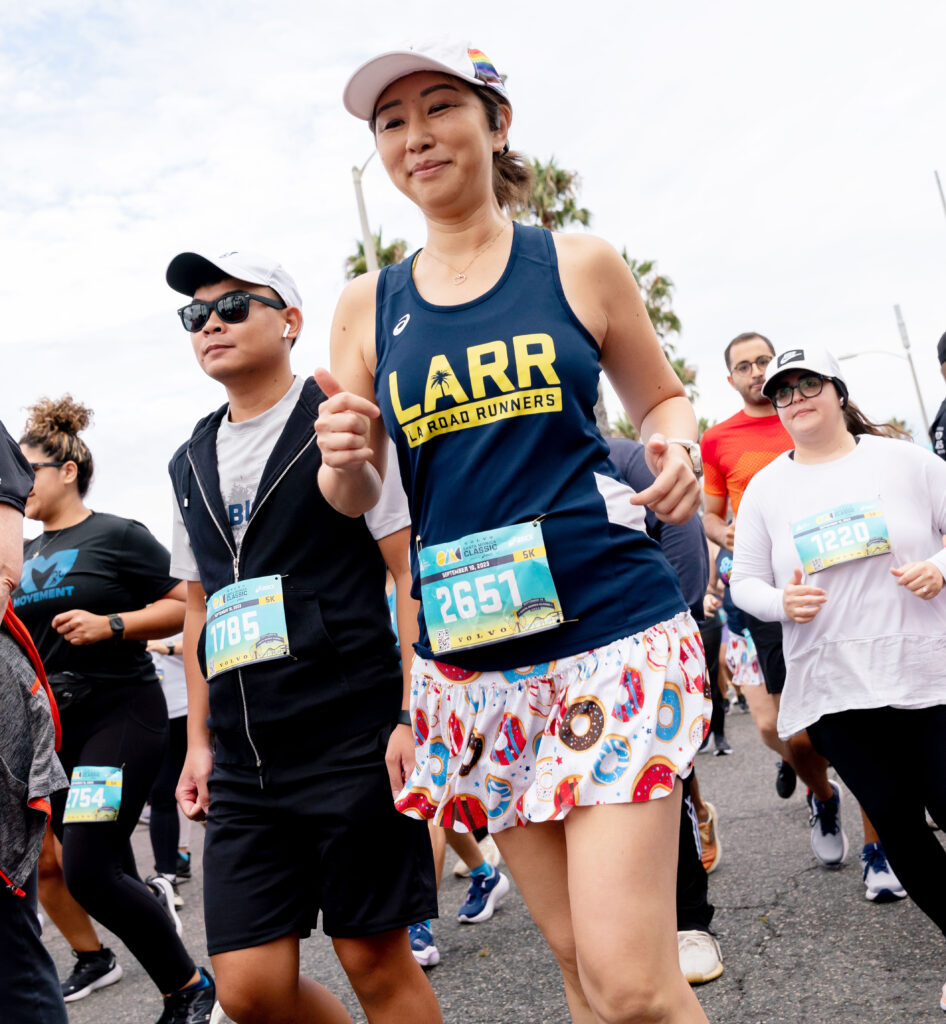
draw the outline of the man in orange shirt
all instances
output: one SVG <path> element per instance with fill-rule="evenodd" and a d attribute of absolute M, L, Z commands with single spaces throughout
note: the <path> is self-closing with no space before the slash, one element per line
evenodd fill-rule
<path fill-rule="evenodd" d="M 729 382 L 743 400 L 742 411 L 705 431 L 700 444 L 704 470 L 704 527 L 708 538 L 731 553 L 739 501 L 753 476 L 783 452 L 793 449 L 793 442 L 781 424 L 771 401 L 761 393 L 767 366 L 776 353 L 771 342 L 764 336 L 751 331 L 735 337 L 724 350 Z M 806 732 L 793 737 L 790 745 L 779 739 L 777 731 L 778 702 L 786 679 L 780 623 L 759 620 L 742 612 L 756 647 L 767 693 L 761 693 L 761 687 L 745 687 L 743 691 L 763 742 L 781 756 L 775 788 L 781 797 L 790 798 L 795 788 L 796 770 L 816 798 L 815 809 L 828 808 L 823 815 L 813 813 L 812 847 L 815 854 L 827 867 L 842 863 L 849 846 L 841 828 L 839 807 L 834 790 L 827 777 L 827 762 L 813 750 Z M 733 519 L 727 522 L 727 505 L 731 508 Z"/>

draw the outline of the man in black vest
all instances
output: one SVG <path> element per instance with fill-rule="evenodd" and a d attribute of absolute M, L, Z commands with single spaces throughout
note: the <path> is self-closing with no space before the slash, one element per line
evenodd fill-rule
<path fill-rule="evenodd" d="M 371 1024 L 409 1019 L 419 1024 L 441 1021 L 437 1000 L 410 951 L 407 924 L 436 914 L 436 891 L 427 827 L 395 812 L 385 757 L 410 771 L 413 735 L 398 719 L 406 699 L 384 593 L 384 536 L 393 536 L 391 567 L 396 577 L 408 572 L 406 533 L 338 514 L 322 498 L 316 479 L 321 460 L 312 425 L 324 395 L 313 380 L 296 378 L 290 366 L 290 350 L 302 327 L 301 299 L 294 281 L 276 261 L 235 251 L 217 258 L 183 252 L 168 265 L 167 282 L 190 300 L 179 312 L 202 370 L 225 387 L 228 403 L 200 422 L 169 463 L 176 501 L 172 564 L 189 589 L 183 642 L 188 691 L 188 752 L 177 795 L 186 814 L 208 820 L 204 856 L 205 920 L 220 1002 L 231 1017 L 277 1022 L 348 1022 L 346 1009 L 326 988 L 298 974 L 298 945 L 322 912 L 324 926 Z M 375 854 L 379 839 L 386 848 L 380 875 Z"/>

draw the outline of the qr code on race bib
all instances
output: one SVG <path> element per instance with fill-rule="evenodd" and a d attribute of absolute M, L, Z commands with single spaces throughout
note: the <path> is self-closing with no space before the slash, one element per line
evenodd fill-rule
<path fill-rule="evenodd" d="M 436 632 L 435 640 L 437 653 L 450 649 L 450 637 L 449 630 L 445 629 L 441 629 Z"/>
<path fill-rule="evenodd" d="M 824 567 L 823 561 L 820 557 L 816 557 L 812 559 L 811 567 L 812 565 L 811 571 L 814 572 L 821 571 Z"/>

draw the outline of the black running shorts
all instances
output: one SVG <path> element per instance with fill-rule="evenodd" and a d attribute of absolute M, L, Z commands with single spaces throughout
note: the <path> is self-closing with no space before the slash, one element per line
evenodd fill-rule
<path fill-rule="evenodd" d="M 743 611 L 742 615 L 749 630 L 755 645 L 767 692 L 774 695 L 780 695 L 784 687 L 786 671 L 782 645 L 782 628 L 780 622 L 763 621 Z"/>
<path fill-rule="evenodd" d="M 310 772 L 279 781 L 264 769 L 262 789 L 256 768 L 215 770 L 210 779 L 210 802 L 203 858 L 204 900 L 208 950 L 211 955 L 257 946 L 291 934 L 309 935 L 321 910 L 323 931 L 331 937 L 356 938 L 396 929 L 437 915 L 436 884 L 427 824 L 401 815 L 394 808 L 384 756 L 390 725 L 322 748 Z"/>

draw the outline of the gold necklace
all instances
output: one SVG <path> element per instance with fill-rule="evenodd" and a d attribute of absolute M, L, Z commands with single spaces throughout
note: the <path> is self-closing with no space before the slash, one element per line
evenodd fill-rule
<path fill-rule="evenodd" d="M 503 233 L 510 222 L 505 222 L 499 230 L 484 246 L 480 248 L 462 270 L 459 270 L 428 248 L 426 248 L 422 251 L 431 256 L 454 272 L 453 284 L 456 286 L 463 284 L 467 279 L 467 272 L 476 260 L 486 252 L 498 239 Z"/>

